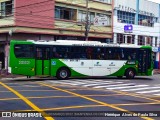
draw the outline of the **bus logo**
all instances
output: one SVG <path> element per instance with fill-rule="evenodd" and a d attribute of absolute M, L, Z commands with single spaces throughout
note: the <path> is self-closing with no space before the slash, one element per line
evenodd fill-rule
<path fill-rule="evenodd" d="M 52 61 L 52 65 L 56 65 L 56 61 Z"/>
<path fill-rule="evenodd" d="M 101 62 L 95 62 L 97 63 L 93 65 L 95 66 L 103 66 L 99 63 Z"/>
<path fill-rule="evenodd" d="M 111 66 L 115 66 L 114 62 L 112 62 L 108 65 Z"/>

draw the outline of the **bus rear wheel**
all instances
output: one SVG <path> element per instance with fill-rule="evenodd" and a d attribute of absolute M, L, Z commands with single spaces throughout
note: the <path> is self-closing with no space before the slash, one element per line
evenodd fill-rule
<path fill-rule="evenodd" d="M 135 71 L 132 69 L 127 69 L 126 74 L 126 78 L 129 79 L 133 79 L 135 76 Z"/>
<path fill-rule="evenodd" d="M 66 68 L 62 68 L 58 70 L 57 73 L 56 77 L 59 79 L 68 79 L 68 78 L 70 74 L 69 70 Z"/>

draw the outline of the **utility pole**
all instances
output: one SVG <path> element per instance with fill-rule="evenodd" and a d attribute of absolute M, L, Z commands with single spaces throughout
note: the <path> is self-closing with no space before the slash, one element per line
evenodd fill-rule
<path fill-rule="evenodd" d="M 85 30 L 85 41 L 88 41 L 88 37 L 89 29 L 89 18 L 88 14 L 89 16 L 89 11 L 88 4 L 89 0 L 86 0 L 86 17 Z"/>

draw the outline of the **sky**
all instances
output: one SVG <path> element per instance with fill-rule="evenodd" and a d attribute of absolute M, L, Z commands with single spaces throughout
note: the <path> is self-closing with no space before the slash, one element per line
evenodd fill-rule
<path fill-rule="evenodd" d="M 159 3 L 160 5 L 160 0 L 149 0 L 147 1 L 152 1 L 156 3 Z"/>

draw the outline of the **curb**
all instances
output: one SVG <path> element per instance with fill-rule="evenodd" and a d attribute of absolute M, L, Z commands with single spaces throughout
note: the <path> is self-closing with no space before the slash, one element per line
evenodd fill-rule
<path fill-rule="evenodd" d="M 0 80 L 12 80 L 21 79 L 25 79 L 27 77 L 5 77 L 7 78 L 3 77 L 5 78 L 0 78 Z"/>

